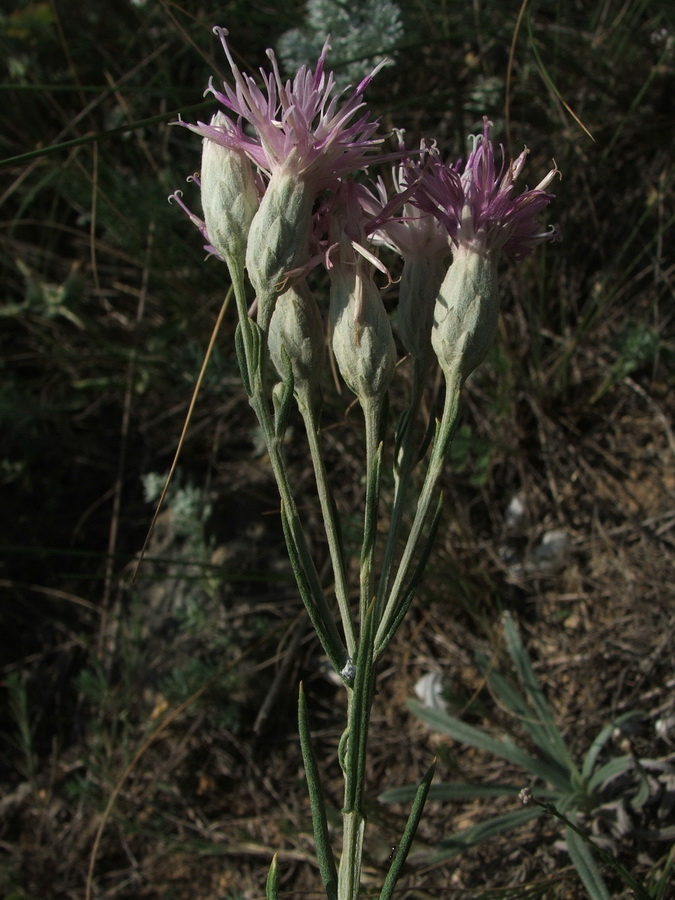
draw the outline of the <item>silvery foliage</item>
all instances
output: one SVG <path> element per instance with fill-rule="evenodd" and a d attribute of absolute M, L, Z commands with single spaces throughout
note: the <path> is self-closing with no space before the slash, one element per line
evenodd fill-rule
<path fill-rule="evenodd" d="M 331 49 L 331 68 L 335 69 L 336 82 L 341 85 L 356 84 L 387 56 L 391 58 L 392 52 L 403 36 L 403 27 L 399 7 L 391 0 L 367 0 L 358 6 L 339 0 L 307 0 L 305 27 L 288 30 L 280 38 L 277 47 L 278 54 L 287 73 L 295 72 L 300 66 L 317 57 L 327 37 L 330 36 Z"/>

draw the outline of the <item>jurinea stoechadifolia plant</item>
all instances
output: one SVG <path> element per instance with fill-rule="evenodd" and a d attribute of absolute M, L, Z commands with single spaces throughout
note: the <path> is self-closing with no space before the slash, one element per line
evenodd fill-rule
<path fill-rule="evenodd" d="M 365 816 L 364 788 L 369 717 L 375 688 L 376 666 L 408 609 L 428 557 L 440 512 L 437 487 L 457 420 L 461 385 L 490 349 L 498 319 L 498 263 L 502 257 L 521 257 L 557 233 L 540 227 L 538 218 L 553 197 L 547 190 L 557 172 L 554 167 L 535 188 L 518 194 L 514 184 L 526 161 L 526 150 L 513 163 L 497 165 L 487 119 L 465 163 L 445 164 L 433 143 L 407 152 L 400 134 L 398 151 L 385 153 L 377 122 L 365 105 L 364 94 L 380 66 L 351 90 L 339 91 L 325 67 L 329 46 L 326 42 L 313 70 L 303 65 L 292 80 L 283 82 L 273 52 L 268 50 L 271 71 L 261 71 L 261 84 L 238 68 L 228 46 L 226 29 L 216 28 L 231 69 L 233 83 L 209 88 L 223 108 L 209 122 L 185 125 L 203 138 L 201 175 L 193 179 L 201 189 L 203 221 L 187 210 L 178 191 L 173 195 L 202 233 L 209 253 L 227 263 L 238 309 L 236 346 L 243 382 L 266 441 L 281 500 L 281 518 L 297 586 L 324 649 L 347 690 L 347 723 L 338 753 L 345 781 L 340 862 L 332 848 L 304 698 L 300 692 L 300 733 L 311 804 L 317 856 L 326 895 L 330 900 L 354 900 L 359 894 Z M 304 276 L 316 264 L 326 265 L 330 278 L 329 320 L 333 354 L 340 374 L 362 408 L 365 427 L 365 494 L 357 605 L 353 602 L 332 488 L 324 463 L 317 420 L 322 375 L 328 368 L 322 314 Z M 399 337 L 412 360 L 413 381 L 407 408 L 401 414 L 393 441 L 394 498 L 382 552 L 377 549 L 380 483 L 388 440 L 387 394 L 395 372 L 396 350 L 392 327 L 375 279 L 376 271 L 389 275 L 379 251 L 399 253 L 404 263 L 399 292 Z M 296 505 L 285 465 L 282 440 L 294 399 L 305 425 L 332 564 L 333 584 L 326 590 L 318 574 Z M 410 531 L 402 536 L 402 512 L 419 454 L 418 427 L 421 399 L 431 366 L 439 364 L 446 380 L 443 416 L 437 421 Z M 414 836 L 432 776 L 431 768 L 422 781 L 380 893 L 380 899 L 390 898 Z M 369 183 L 362 174 L 393 158 L 393 191 L 389 194 L 381 177 Z M 267 896 L 276 898 L 278 871 L 275 857 L 268 878 Z M 247 288 L 256 299 L 250 311 Z"/>

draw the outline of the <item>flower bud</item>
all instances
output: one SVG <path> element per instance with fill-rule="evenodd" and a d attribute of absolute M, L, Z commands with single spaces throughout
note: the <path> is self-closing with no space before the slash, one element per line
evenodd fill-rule
<path fill-rule="evenodd" d="M 469 245 L 460 245 L 455 251 L 454 259 L 441 286 L 435 305 L 432 332 L 432 346 L 446 377 L 456 379 L 462 384 L 471 372 L 483 361 L 496 333 L 499 313 L 496 266 L 490 254 Z"/>
<path fill-rule="evenodd" d="M 278 296 L 269 326 L 268 343 L 270 357 L 281 378 L 285 377 L 289 361 L 292 369 L 295 393 L 300 405 L 315 405 L 319 396 L 319 380 L 324 364 L 325 352 L 322 320 L 314 298 L 303 281 Z"/>
<path fill-rule="evenodd" d="M 445 263 L 439 254 L 420 255 L 415 254 L 405 258 L 399 288 L 398 323 L 398 333 L 407 352 L 415 358 L 422 360 L 431 354 L 431 333 L 435 300 L 445 275 Z"/>
<path fill-rule="evenodd" d="M 258 323 L 264 332 L 269 325 L 277 293 L 283 286 L 287 271 L 300 266 L 306 261 L 310 231 L 312 224 L 312 209 L 315 191 L 310 184 L 286 169 L 281 168 L 274 171 L 251 226 L 246 253 L 246 267 L 258 301 Z"/>
<path fill-rule="evenodd" d="M 252 166 L 248 158 L 241 152 L 230 149 L 205 137 L 203 144 L 201 175 L 201 198 L 208 240 L 215 249 L 226 261 L 243 257 L 250 225 L 258 208 L 258 198 Z M 219 111 L 211 120 L 211 126 L 228 130 L 231 121 Z"/>
<path fill-rule="evenodd" d="M 390 323 L 380 295 L 367 261 L 352 252 L 352 261 L 336 263 L 331 271 L 331 288 L 330 311 L 333 351 L 340 371 L 347 385 L 356 395 L 361 403 L 370 400 L 381 400 L 389 387 L 395 367 L 396 351 Z"/>

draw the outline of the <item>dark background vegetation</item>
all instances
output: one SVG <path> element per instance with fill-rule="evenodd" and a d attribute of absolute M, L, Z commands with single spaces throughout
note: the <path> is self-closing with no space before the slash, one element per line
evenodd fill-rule
<path fill-rule="evenodd" d="M 306 680 L 331 803 L 340 808 L 335 750 L 342 725 L 342 699 L 329 680 L 289 577 L 271 476 L 236 372 L 232 310 L 221 330 L 182 453 L 175 484 L 135 584 L 131 574 L 154 512 L 142 478 L 161 480 L 171 463 L 207 344 L 228 285 L 223 265 L 204 259 L 199 236 L 166 196 L 178 187 L 198 212 L 197 189 L 184 181 L 199 165 L 199 139 L 171 122 L 207 117 L 214 104 L 201 96 L 210 75 L 225 77 L 226 63 L 211 26 L 226 25 L 243 67 L 252 72 L 265 62 L 264 50 L 302 17 L 303 4 L 244 0 L 222 3 L 2 2 L 0 170 L 0 701 L 0 894 L 19 900 L 85 897 L 115 898 L 260 898 L 271 851 L 279 849 L 285 896 L 318 896 L 294 712 L 297 681 Z M 400 811 L 375 803 L 380 790 L 416 779 L 438 752 L 441 778 L 501 780 L 500 764 L 436 739 L 404 709 L 419 676 L 440 671 L 483 727 L 500 729 L 500 713 L 474 669 L 475 649 L 502 660 L 499 613 L 514 610 L 569 745 L 580 754 L 603 723 L 634 707 L 645 717 L 630 746 L 641 756 L 666 760 L 673 753 L 675 452 L 673 433 L 673 195 L 675 12 L 670 0 L 532 1 L 515 43 L 507 95 L 506 79 L 520 2 L 401 0 L 405 39 L 368 94 L 386 129 L 404 127 L 411 142 L 435 136 L 444 152 L 461 155 L 486 114 L 510 151 L 532 148 L 524 178 L 533 187 L 555 160 L 562 173 L 550 214 L 565 237 L 502 275 L 503 322 L 497 347 L 466 389 L 465 417 L 447 474 L 447 510 L 429 575 L 383 671 L 374 716 L 366 879 L 376 885 L 401 825 Z M 410 869 L 401 897 L 584 897 L 553 823 L 541 822 L 436 867 Z M 361 482 L 360 418 L 326 377 L 325 439 L 347 530 L 358 522 Z M 634 822 L 613 849 L 634 872 L 646 877 L 662 859 L 667 845 L 640 839 L 650 822 Z M 427 847 L 494 808 L 431 805 L 419 838 Z M 299 427 L 288 451 L 313 535 L 318 532 L 310 475 Z M 561 551 L 544 568 L 531 563 L 544 536 L 561 535 Z M 523 504 L 520 519 L 506 517 L 514 496 Z M 395 390 L 405 396 L 405 365 Z M 98 828 L 92 880 L 87 873 Z"/>

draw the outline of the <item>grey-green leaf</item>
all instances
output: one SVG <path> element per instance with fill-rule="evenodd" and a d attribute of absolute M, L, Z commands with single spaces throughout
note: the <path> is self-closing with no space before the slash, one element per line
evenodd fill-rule
<path fill-rule="evenodd" d="M 326 808 L 320 781 L 319 769 L 312 745 L 307 707 L 302 684 L 300 684 L 298 710 L 300 740 L 312 814 L 313 830 L 319 867 L 326 893 L 327 900 L 337 900 L 337 887 L 338 879 L 334 856 L 331 848 L 327 821 Z"/>
<path fill-rule="evenodd" d="M 566 833 L 567 845 L 570 857 L 582 881 L 592 900 L 610 900 L 610 895 L 599 871 L 589 847 L 585 840 L 575 831 L 567 826 Z"/>

